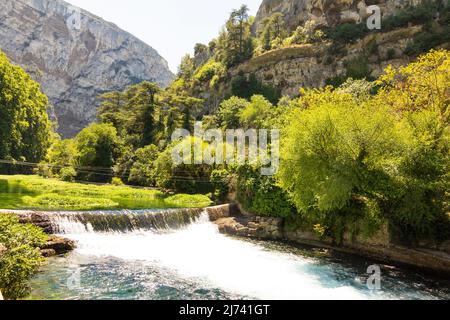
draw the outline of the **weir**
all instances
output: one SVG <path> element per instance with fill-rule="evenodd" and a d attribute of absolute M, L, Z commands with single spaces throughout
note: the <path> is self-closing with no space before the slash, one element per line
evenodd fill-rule
<path fill-rule="evenodd" d="M 179 229 L 195 222 L 200 216 L 203 210 L 195 209 L 185 209 L 181 210 L 151 211 L 139 211 L 95 212 L 70 213 L 56 214 L 49 215 L 53 232 L 60 234 L 65 234 L 91 232 L 119 232 L 148 231 L 161 231 L 175 229 Z"/>
<path fill-rule="evenodd" d="M 230 211 L 233 206 L 227 205 L 204 208 L 172 209 L 166 209 L 158 210 L 154 209 L 144 210 L 91 211 L 75 212 L 45 212 L 23 211 L 7 211 L 18 215 L 22 223 L 30 223 L 42 228 L 47 234 L 65 234 L 95 232 L 111 232 L 124 233 L 136 231 L 146 231 L 150 230 L 154 231 L 175 230 L 185 227 L 197 221 L 204 214 L 211 221 L 230 216 Z"/>

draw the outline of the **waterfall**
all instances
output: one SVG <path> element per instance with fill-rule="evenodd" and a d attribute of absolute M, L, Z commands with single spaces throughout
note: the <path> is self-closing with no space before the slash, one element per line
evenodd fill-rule
<path fill-rule="evenodd" d="M 220 234 L 218 226 L 210 221 L 215 219 L 215 213 L 207 209 L 183 209 L 179 210 L 104 211 L 69 213 L 71 212 L 46 213 L 54 230 L 77 243 L 77 249 L 62 260 L 56 260 L 48 267 L 54 270 L 47 279 L 52 279 L 67 275 L 69 283 L 73 275 L 79 275 L 80 282 L 74 287 L 67 287 L 64 282 L 49 287 L 58 290 L 58 296 L 81 299 L 118 297 L 129 298 L 167 299 L 168 295 L 175 298 L 202 298 L 204 293 L 216 298 L 228 297 L 233 298 L 281 299 L 391 299 L 406 298 L 419 299 L 430 296 L 426 290 L 418 291 L 414 282 L 399 284 L 398 275 L 390 279 L 388 274 L 383 273 L 383 291 L 369 291 L 365 284 L 367 266 L 365 260 L 363 266 L 356 268 L 337 262 L 307 255 L 302 251 L 284 246 L 267 247 L 260 242 L 246 241 Z"/>
<path fill-rule="evenodd" d="M 48 215 L 53 231 L 59 234 L 74 234 L 100 232 L 106 232 L 127 233 L 137 231 L 164 231 L 180 229 L 189 225 L 197 221 L 201 217 L 203 210 L 199 209 L 175 209 L 173 210 L 148 210 L 130 211 L 126 210 L 120 211 L 71 212 L 57 213 L 52 213 Z"/>

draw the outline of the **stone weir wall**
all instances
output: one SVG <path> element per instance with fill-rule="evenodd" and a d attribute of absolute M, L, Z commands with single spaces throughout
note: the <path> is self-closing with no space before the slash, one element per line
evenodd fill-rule
<path fill-rule="evenodd" d="M 40 228 L 49 235 L 49 238 L 47 244 L 41 248 L 41 253 L 46 257 L 64 254 L 73 250 L 77 247 L 75 242 L 60 236 L 56 236 L 57 230 L 50 217 L 52 213 L 48 212 L 26 211 L 0 210 L 0 214 L 14 214 L 18 216 L 21 223 L 34 225 Z M 211 207 L 203 209 L 187 209 L 194 215 L 200 215 L 205 209 L 209 216 L 210 220 L 214 222 L 215 221 L 229 217 L 234 213 L 233 210 L 234 206 L 228 205 L 223 205 L 219 206 Z M 0 252 L 1 254 L 2 247 L 0 247 Z"/>
<path fill-rule="evenodd" d="M 217 219 L 215 222 L 219 227 L 221 233 L 235 236 L 266 240 L 285 241 L 299 244 L 325 248 L 356 255 L 363 256 L 382 262 L 405 265 L 445 274 L 450 276 L 450 243 L 444 243 L 438 248 L 412 248 L 400 246 L 392 243 L 387 227 L 382 229 L 370 238 L 360 237 L 345 237 L 343 244 L 339 246 L 335 245 L 331 239 L 321 239 L 319 236 L 312 232 L 299 229 L 295 230 L 291 230 L 285 226 L 285 221 L 281 218 L 277 218 L 263 217 L 250 214 L 240 209 L 238 205 L 232 212 L 230 216 Z"/>

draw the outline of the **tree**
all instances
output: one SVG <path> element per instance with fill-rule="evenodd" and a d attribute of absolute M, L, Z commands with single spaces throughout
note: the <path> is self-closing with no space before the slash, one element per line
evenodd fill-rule
<path fill-rule="evenodd" d="M 61 170 L 65 168 L 73 168 L 77 167 L 78 163 L 78 150 L 74 140 L 72 139 L 67 139 L 63 140 L 58 140 L 49 148 L 44 162 L 39 165 L 44 166 L 48 166 L 53 175 L 59 176 Z"/>
<path fill-rule="evenodd" d="M 105 94 L 101 96 L 102 100 L 98 113 L 99 120 L 104 123 L 113 125 L 117 130 L 119 135 L 129 144 L 137 148 L 156 142 L 161 121 L 160 98 L 161 90 L 157 84 L 144 81 L 142 83 L 130 86 L 123 92 L 113 92 Z"/>
<path fill-rule="evenodd" d="M 234 96 L 226 100 L 223 101 L 220 106 L 217 115 L 217 117 L 220 122 L 222 127 L 228 129 L 237 129 L 241 127 L 240 118 L 240 112 L 250 104 L 247 100 Z"/>
<path fill-rule="evenodd" d="M 112 177 L 112 168 L 117 158 L 120 154 L 120 150 L 122 145 L 120 138 L 117 134 L 117 130 L 110 124 L 94 124 L 82 130 L 76 137 L 75 141 L 78 151 L 78 162 L 80 167 L 78 171 L 79 176 L 81 176 L 83 180 L 101 182 L 110 181 Z"/>
<path fill-rule="evenodd" d="M 186 81 L 190 81 L 192 78 L 195 69 L 193 60 L 189 54 L 186 54 L 182 59 L 180 64 L 178 68 L 178 72 L 177 76 L 182 79 Z"/>
<path fill-rule="evenodd" d="M 32 80 L 30 76 L 23 69 L 18 66 L 11 64 L 6 55 L 0 51 L 0 159 L 6 159 L 25 160 L 31 162 L 38 162 L 43 159 L 50 144 L 51 132 L 51 125 L 47 113 L 48 99 L 41 91 L 38 83 Z"/>
<path fill-rule="evenodd" d="M 150 145 L 143 148 L 136 150 L 135 154 L 136 160 L 131 168 L 129 181 L 136 184 L 144 186 L 155 186 L 156 182 L 155 162 L 159 156 L 159 152 L 158 148 L 154 145 Z"/>
<path fill-rule="evenodd" d="M 249 102 L 244 109 L 240 110 L 239 114 L 240 122 L 244 128 L 249 129 L 268 129 L 271 127 L 270 123 L 276 116 L 275 112 L 276 110 L 274 106 L 267 100 L 263 96 L 259 95 L 256 95 L 251 98 L 250 104 Z"/>
<path fill-rule="evenodd" d="M 448 87 L 450 54 L 446 51 L 433 51 L 411 64 L 398 70 L 388 68 L 387 73 L 376 83 L 381 87 L 375 96 L 366 93 L 371 89 L 365 82 L 350 82 L 336 90 L 329 88 L 319 90 L 303 91 L 297 107 L 290 114 L 285 122 L 287 126 L 282 143 L 282 159 L 278 179 L 283 189 L 288 192 L 297 209 L 304 216 L 324 225 L 326 235 L 334 236 L 337 242 L 341 241 L 344 233 L 361 221 L 371 221 L 367 225 L 375 225 L 382 219 L 389 222 L 394 240 L 409 245 L 424 241 L 438 243 L 450 239 L 450 223 L 448 215 L 449 190 L 450 186 L 448 175 L 450 164 L 449 94 Z"/>
<path fill-rule="evenodd" d="M 263 51 L 267 51 L 272 49 L 281 47 L 284 40 L 287 36 L 287 30 L 285 26 L 285 22 L 282 13 L 276 13 L 269 17 L 265 18 L 262 22 L 262 27 L 259 31 L 259 38 L 260 48 Z"/>
<path fill-rule="evenodd" d="M 246 5 L 242 5 L 240 9 L 233 10 L 226 24 L 227 34 L 226 32 L 225 49 L 225 54 L 224 58 L 226 66 L 230 67 L 240 63 L 250 58 L 253 53 L 253 45 L 251 33 L 251 24 L 248 13 L 249 9 Z"/>

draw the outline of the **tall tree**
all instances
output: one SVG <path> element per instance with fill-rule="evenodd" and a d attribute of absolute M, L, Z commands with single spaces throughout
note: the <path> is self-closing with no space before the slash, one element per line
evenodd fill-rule
<path fill-rule="evenodd" d="M 32 80 L 30 76 L 21 68 L 11 63 L 6 56 L 0 50 L 0 159 L 5 159 L 26 160 L 32 162 L 38 162 L 43 159 L 50 144 L 51 132 L 51 125 L 47 113 L 48 99 L 41 91 L 38 83 Z"/>
<path fill-rule="evenodd" d="M 251 33 L 251 24 L 248 13 L 249 9 L 246 5 L 242 5 L 240 9 L 234 10 L 231 12 L 230 17 L 226 24 L 227 34 L 225 60 L 225 62 L 229 67 L 240 63 L 251 57 L 253 52 L 253 47 Z"/>

